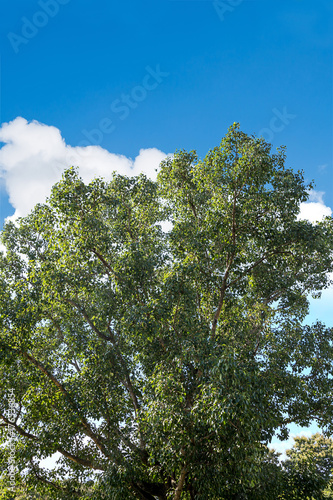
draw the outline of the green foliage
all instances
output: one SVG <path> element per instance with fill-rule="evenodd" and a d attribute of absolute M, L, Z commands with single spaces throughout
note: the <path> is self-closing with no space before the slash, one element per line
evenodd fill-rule
<path fill-rule="evenodd" d="M 156 183 L 141 175 L 132 179 L 115 174 L 110 183 L 98 178 L 85 186 L 74 167 L 67 170 L 45 204 L 37 206 L 28 216 L 6 225 L 1 238 L 8 252 L 0 257 L 0 375 L 3 382 L 0 390 L 1 442 L 6 445 L 8 420 L 15 425 L 17 437 L 15 460 L 19 470 L 18 481 L 47 498 L 78 498 L 215 500 L 237 498 L 258 490 L 265 470 L 273 478 L 277 469 L 276 456 L 267 454 L 265 446 L 276 431 L 286 438 L 288 422 L 306 425 L 314 419 L 332 431 L 332 330 L 319 322 L 311 326 L 302 326 L 308 310 L 307 295 L 316 294 L 329 285 L 328 273 L 333 270 L 333 226 L 331 217 L 317 224 L 297 220 L 300 203 L 307 200 L 309 187 L 305 185 L 302 173 L 286 168 L 284 147 L 273 154 L 266 141 L 245 135 L 234 123 L 223 141 L 200 161 L 194 152 L 180 151 L 163 162 Z M 39 461 L 57 452 L 61 454 L 56 470 L 49 471 L 39 466 Z M 13 418 L 6 417 L 9 390 L 13 388 L 18 410 Z M 0 449 L 1 469 L 6 470 L 8 451 L 6 446 Z M 172 221 L 172 231 L 163 233 L 161 222 Z M 86 489 L 91 477 L 94 483 Z"/>
<path fill-rule="evenodd" d="M 333 440 L 318 433 L 309 438 L 303 437 L 296 437 L 294 445 L 292 449 L 286 452 L 288 458 L 283 465 L 286 476 L 288 479 L 289 488 L 293 491 L 292 499 L 326 499 L 333 498 Z"/>

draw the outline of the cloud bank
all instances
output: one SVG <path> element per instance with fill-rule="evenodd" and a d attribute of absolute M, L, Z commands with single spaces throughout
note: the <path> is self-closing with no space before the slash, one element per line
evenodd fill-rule
<path fill-rule="evenodd" d="M 301 203 L 300 208 L 300 212 L 298 216 L 298 220 L 302 219 L 307 220 L 313 223 L 320 221 L 325 216 L 331 216 L 332 212 L 331 208 L 325 205 L 323 199 L 324 192 L 320 192 L 314 190 L 310 192 L 309 201 L 305 203 Z"/>
<path fill-rule="evenodd" d="M 142 172 L 155 181 L 157 173 L 155 170 L 167 155 L 156 148 L 142 149 L 134 160 L 123 155 L 113 154 L 99 146 L 74 147 L 66 144 L 59 129 L 53 126 L 49 126 L 36 121 L 29 122 L 20 116 L 12 121 L 3 124 L 0 129 L 0 142 L 4 143 L 0 150 L 0 175 L 4 180 L 5 186 L 9 196 L 9 200 L 15 209 L 15 213 L 12 218 L 27 215 L 36 204 L 44 202 L 54 184 L 60 180 L 64 170 L 72 165 L 79 166 L 80 175 L 86 183 L 97 177 L 102 176 L 107 180 L 111 179 L 112 172 L 116 171 L 122 175 L 133 176 Z"/>

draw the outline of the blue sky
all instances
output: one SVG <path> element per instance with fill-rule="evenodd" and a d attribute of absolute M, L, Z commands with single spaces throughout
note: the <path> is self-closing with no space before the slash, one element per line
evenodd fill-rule
<path fill-rule="evenodd" d="M 296 169 L 304 169 L 307 182 L 314 178 L 316 186 L 313 209 L 326 211 L 333 207 L 333 74 L 333 0 L 156 0 L 112 2 L 104 0 L 12 0 L 0 6 L 1 81 L 0 150 L 0 225 L 8 215 L 26 213 L 60 176 L 62 171 L 72 160 L 85 165 L 87 178 L 94 173 L 94 164 L 99 174 L 113 167 L 123 172 L 138 172 L 144 163 L 152 170 L 164 155 L 181 148 L 198 150 L 199 157 L 219 143 L 232 123 L 238 121 L 245 132 L 263 136 L 275 146 L 287 145 L 287 164 Z M 317 317 L 332 325 L 330 306 L 333 294 L 328 292 L 311 306 L 311 320 Z"/>

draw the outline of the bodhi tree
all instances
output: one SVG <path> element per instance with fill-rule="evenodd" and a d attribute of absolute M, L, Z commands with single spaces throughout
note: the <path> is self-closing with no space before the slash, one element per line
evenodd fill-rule
<path fill-rule="evenodd" d="M 285 166 L 285 148 L 272 153 L 270 143 L 243 133 L 235 123 L 219 145 L 200 161 L 194 152 L 181 151 L 162 162 L 156 183 L 142 175 L 132 178 L 114 174 L 110 183 L 98 178 L 85 185 L 74 168 L 68 169 L 45 204 L 39 204 L 28 216 L 6 224 L 1 238 L 7 249 L 0 262 L 1 394 L 1 466 L 5 474 L 9 458 L 8 425 L 15 427 L 15 459 L 18 469 L 17 484 L 54 498 L 87 498 L 189 500 L 246 498 L 246 493 L 257 485 L 267 444 L 275 432 L 286 438 L 288 422 L 307 426 L 313 418 L 330 433 L 332 418 L 332 331 L 319 322 L 311 326 L 302 325 L 308 311 L 308 294 L 316 296 L 329 285 L 328 272 L 333 271 L 333 226 L 331 217 L 315 224 L 297 218 L 301 202 L 307 201 L 310 186 L 305 185 L 302 174 Z M 38 464 L 41 460 L 59 452 L 58 467 L 50 470 Z M 8 417 L 8 397 L 12 388 L 17 406 L 15 415 Z M 172 229 L 163 232 L 161 222 L 170 221 Z"/>

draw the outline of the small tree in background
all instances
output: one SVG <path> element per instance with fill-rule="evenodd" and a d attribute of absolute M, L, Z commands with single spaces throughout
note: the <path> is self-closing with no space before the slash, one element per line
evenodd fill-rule
<path fill-rule="evenodd" d="M 283 463 L 283 467 L 286 473 L 290 487 L 294 492 L 292 499 L 333 499 L 333 440 L 317 433 L 309 437 L 296 437 L 295 442 L 292 448 L 286 452 L 288 459 Z"/>
<path fill-rule="evenodd" d="M 66 171 L 61 181 L 55 185 L 48 201 L 14 224 L 7 222 L 1 238 L 8 251 L 0 259 L 0 352 L 2 443 L 6 443 L 8 422 L 14 426 L 18 437 L 15 459 L 19 470 L 17 481 L 53 498 L 213 500 L 236 498 L 260 484 L 266 445 L 276 431 L 286 438 L 288 422 L 306 426 L 313 418 L 330 432 L 332 419 L 332 330 L 318 322 L 311 326 L 302 326 L 308 311 L 308 294 L 316 296 L 329 284 L 327 273 L 333 270 L 333 225 L 330 217 L 317 224 L 297 220 L 300 203 L 307 200 L 309 187 L 304 184 L 302 173 L 286 168 L 284 147 L 272 154 L 269 143 L 244 134 L 235 123 L 223 140 L 200 161 L 194 152 L 181 151 L 163 162 L 156 183 L 141 175 L 132 179 L 115 174 L 110 183 L 97 178 L 86 186 L 73 168 Z M 61 454 L 57 470 L 48 471 L 39 466 L 39 461 L 57 452 Z M 8 391 L 13 388 L 18 408 L 15 417 L 7 418 Z M 1 468 L 6 469 L 8 451 L 5 447 L 1 449 Z M 163 232 L 160 223 L 169 220 L 173 226 L 169 233 Z M 87 493 L 86 482 L 93 476 L 95 486 Z"/>

